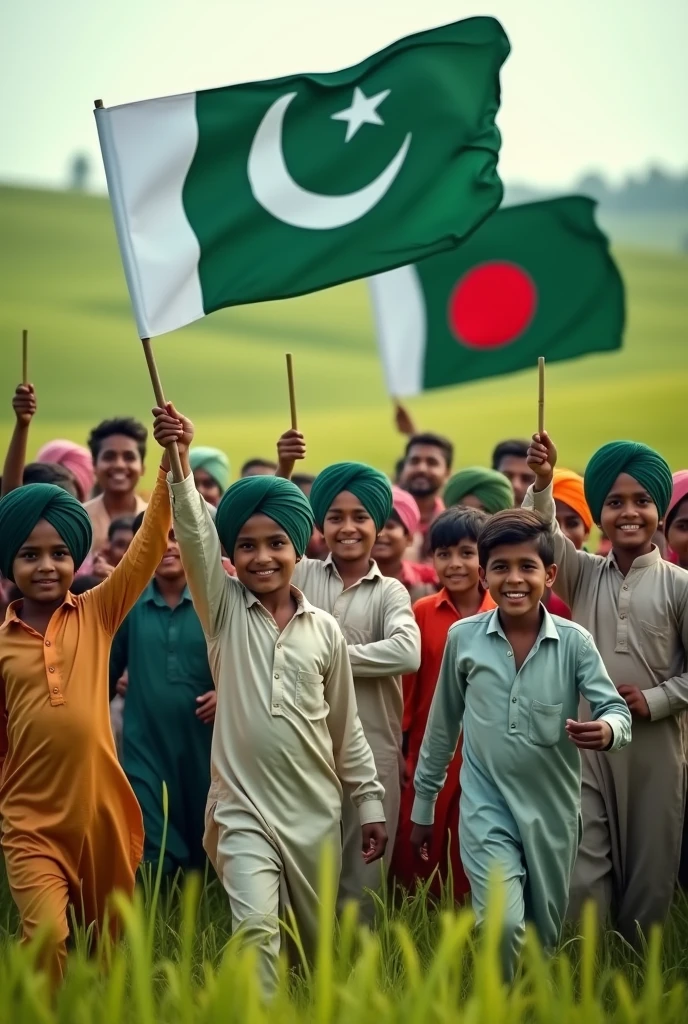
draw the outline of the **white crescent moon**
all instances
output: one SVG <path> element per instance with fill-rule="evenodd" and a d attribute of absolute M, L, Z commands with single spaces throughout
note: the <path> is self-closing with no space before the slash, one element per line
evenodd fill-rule
<path fill-rule="evenodd" d="M 338 196 L 330 196 L 305 190 L 292 178 L 285 163 L 282 146 L 282 129 L 285 112 L 297 93 L 293 91 L 277 99 L 266 112 L 255 134 L 250 150 L 247 167 L 248 176 L 253 196 L 264 209 L 277 219 L 295 227 L 314 230 L 338 228 L 358 220 L 376 206 L 391 186 L 404 163 L 413 136 L 409 132 L 397 153 L 381 174 L 368 185 L 358 191 Z"/>

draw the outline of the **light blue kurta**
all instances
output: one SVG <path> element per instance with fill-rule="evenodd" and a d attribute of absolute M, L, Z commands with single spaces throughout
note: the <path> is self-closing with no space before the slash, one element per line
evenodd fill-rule
<path fill-rule="evenodd" d="M 436 798 L 442 787 L 463 726 L 464 731 L 459 834 L 462 861 L 471 886 L 473 906 L 479 923 L 484 918 L 491 872 L 498 868 L 506 886 L 503 958 L 506 976 L 511 976 L 523 941 L 526 918 L 533 921 L 546 948 L 556 945 L 567 904 L 570 879 L 580 838 L 581 767 L 579 751 L 565 732 L 566 718 L 577 719 L 580 694 L 590 702 L 593 718 L 607 720 L 613 731 L 613 750 L 629 743 L 632 718 L 610 679 L 590 634 L 578 624 L 551 616 L 545 609 L 539 636 L 519 671 L 515 670 L 513 650 L 504 633 L 496 609 L 462 620 L 451 627 L 413 784 L 417 793 L 411 819 L 417 824 L 432 824 Z"/>

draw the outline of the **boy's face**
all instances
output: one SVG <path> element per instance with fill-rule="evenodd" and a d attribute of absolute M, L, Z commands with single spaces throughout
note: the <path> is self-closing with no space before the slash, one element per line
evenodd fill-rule
<path fill-rule="evenodd" d="M 353 561 L 364 558 L 369 558 L 377 536 L 377 530 L 373 520 L 358 498 L 349 492 L 345 491 L 336 496 L 326 514 L 323 526 L 323 532 L 327 546 L 335 559 L 343 561 Z"/>
<path fill-rule="evenodd" d="M 174 531 L 170 530 L 168 534 L 168 540 L 165 553 L 155 572 L 156 578 L 171 581 L 175 581 L 183 578 L 185 574 L 181 559 L 178 543 L 176 541 Z"/>
<path fill-rule="evenodd" d="M 569 504 L 555 499 L 556 513 L 556 518 L 562 532 L 574 545 L 579 550 L 582 548 L 589 534 L 583 521 L 577 512 Z"/>
<path fill-rule="evenodd" d="M 439 579 L 440 585 L 446 588 L 449 593 L 455 595 L 465 594 L 477 588 L 480 580 L 479 569 L 478 549 L 476 541 L 468 538 L 463 538 L 455 544 L 445 547 L 437 547 L 432 554 L 434 567 Z"/>
<path fill-rule="evenodd" d="M 134 491 L 144 471 L 144 467 L 136 441 L 125 435 L 113 434 L 103 440 L 94 464 L 96 481 L 103 492 L 119 495 Z"/>
<path fill-rule="evenodd" d="M 673 516 L 670 527 L 667 532 L 666 537 L 668 545 L 675 553 L 682 567 L 688 568 L 688 497 L 679 504 Z"/>
<path fill-rule="evenodd" d="M 198 469 L 193 472 L 194 481 L 198 491 L 209 505 L 217 507 L 222 496 L 222 492 L 220 487 L 216 481 L 204 469 Z"/>
<path fill-rule="evenodd" d="M 69 550 L 55 528 L 45 520 L 40 520 L 20 548 L 14 560 L 12 569 L 16 584 L 24 597 L 38 603 L 57 603 L 64 598 L 74 579 L 75 571 L 74 562 Z"/>
<path fill-rule="evenodd" d="M 449 469 L 443 451 L 434 445 L 414 444 L 406 457 L 400 477 L 400 485 L 415 497 L 420 498 L 431 497 L 443 489 L 449 477 Z"/>
<path fill-rule="evenodd" d="M 546 589 L 551 588 L 556 576 L 556 565 L 545 566 L 534 544 L 528 542 L 520 544 L 509 544 L 494 548 L 490 554 L 485 569 L 481 574 L 492 598 L 498 606 L 501 613 L 507 617 L 516 618 L 527 615 L 538 608 Z"/>
<path fill-rule="evenodd" d="M 600 526 L 611 543 L 612 549 L 639 555 L 648 552 L 651 548 L 653 536 L 658 528 L 659 516 L 657 508 L 652 498 L 642 485 L 628 474 L 622 473 L 617 478 L 605 499 L 601 514 Z"/>
<path fill-rule="evenodd" d="M 515 507 L 520 507 L 528 489 L 535 481 L 535 475 L 528 465 L 525 457 L 510 455 L 502 458 L 496 469 L 509 479 L 513 487 L 515 499 Z"/>
<path fill-rule="evenodd" d="M 232 559 L 239 580 L 252 592 L 258 596 L 270 594 L 289 586 L 298 559 L 294 546 L 285 531 L 273 520 L 263 514 L 256 514 L 248 519 L 241 529 L 236 541 Z"/>
<path fill-rule="evenodd" d="M 377 561 L 385 563 L 402 559 L 408 546 L 410 538 L 403 526 L 395 518 L 390 518 L 386 522 L 377 537 L 372 550 L 372 557 Z"/>
<path fill-rule="evenodd" d="M 112 566 L 117 566 L 126 553 L 133 539 L 133 532 L 129 529 L 119 529 L 114 532 L 111 540 L 108 545 L 107 554 L 107 560 Z"/>

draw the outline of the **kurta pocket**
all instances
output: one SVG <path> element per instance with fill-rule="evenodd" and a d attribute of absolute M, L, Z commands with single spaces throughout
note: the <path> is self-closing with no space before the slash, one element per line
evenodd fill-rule
<path fill-rule="evenodd" d="M 297 707 L 308 720 L 316 720 L 326 717 L 329 709 L 324 697 L 323 677 L 319 674 L 299 670 L 297 675 L 295 701 Z"/>
<path fill-rule="evenodd" d="M 561 730 L 561 719 L 563 704 L 549 705 L 533 700 L 531 704 L 531 709 L 529 719 L 529 738 L 532 743 L 541 746 L 553 746 L 559 741 Z"/>

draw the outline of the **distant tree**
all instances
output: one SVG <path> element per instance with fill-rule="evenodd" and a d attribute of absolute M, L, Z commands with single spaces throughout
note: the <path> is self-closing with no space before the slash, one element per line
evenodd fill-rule
<path fill-rule="evenodd" d="M 582 176 L 577 183 L 575 190 L 596 200 L 600 203 L 604 202 L 608 199 L 610 192 L 608 185 L 603 176 L 598 173 L 593 172 Z"/>
<path fill-rule="evenodd" d="M 78 153 L 73 156 L 70 164 L 69 181 L 69 186 L 72 190 L 80 192 L 85 191 L 87 186 L 89 175 L 90 177 L 91 166 L 89 157 L 83 153 Z"/>

